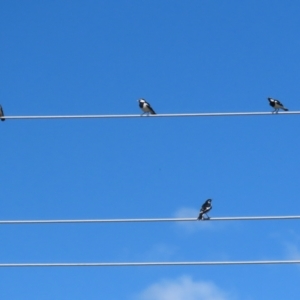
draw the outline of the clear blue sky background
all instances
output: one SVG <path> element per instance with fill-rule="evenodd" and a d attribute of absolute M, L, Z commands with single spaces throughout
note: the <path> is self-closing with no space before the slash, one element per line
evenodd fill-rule
<path fill-rule="evenodd" d="M 0 5 L 0 100 L 6 115 L 101 114 L 140 114 L 136 100 L 144 96 L 158 113 L 272 111 L 266 97 L 278 98 L 291 110 L 299 110 L 300 3 L 294 0 L 280 1 L 191 1 L 12 1 L 1 0 Z M 300 167 L 299 116 L 271 116 L 207 118 L 156 118 L 89 120 L 9 120 L 0 123 L 1 141 L 1 220 L 32 219 L 196 217 L 202 203 L 210 196 L 213 200 L 212 216 L 300 215 L 299 174 Z M 111 262 L 300 259 L 299 221 L 261 221 L 257 222 L 196 223 L 45 225 L 0 225 L 0 263 L 42 262 Z M 276 266 L 111 268 L 1 268 L 0 299 L 43 299 L 209 300 L 250 299 L 299 299 L 300 268 L 296 265 Z"/>

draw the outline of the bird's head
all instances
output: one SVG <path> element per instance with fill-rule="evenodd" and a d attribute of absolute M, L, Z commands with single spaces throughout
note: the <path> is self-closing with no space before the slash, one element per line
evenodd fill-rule
<path fill-rule="evenodd" d="M 274 99 L 269 97 L 268 98 L 269 102 L 274 102 Z"/>
<path fill-rule="evenodd" d="M 136 100 L 140 103 L 145 103 L 146 102 L 145 99 L 141 98 L 138 100 Z"/>
<path fill-rule="evenodd" d="M 212 201 L 212 199 L 208 199 L 207 202 L 208 203 L 210 204 Z"/>

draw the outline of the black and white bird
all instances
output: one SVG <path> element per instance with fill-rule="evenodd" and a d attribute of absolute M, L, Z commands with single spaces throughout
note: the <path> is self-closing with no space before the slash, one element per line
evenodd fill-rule
<path fill-rule="evenodd" d="M 285 111 L 288 111 L 288 109 L 283 106 L 283 105 L 280 101 L 269 97 L 268 99 L 269 101 L 270 106 L 274 108 L 274 111 L 271 113 L 278 113 L 279 109 L 281 109 Z"/>
<path fill-rule="evenodd" d="M 199 217 L 198 215 L 198 220 L 204 220 L 203 215 L 205 214 L 208 220 L 209 219 L 210 219 L 208 215 L 207 216 L 207 212 L 209 212 L 212 208 L 212 204 L 211 206 L 212 199 L 207 199 L 209 200 L 206 200 L 204 204 L 202 206 L 200 210 Z"/>
<path fill-rule="evenodd" d="M 143 110 L 143 114 L 142 114 L 143 116 L 146 112 L 149 116 L 149 114 L 156 114 L 155 112 L 150 105 L 145 99 L 141 98 L 137 101 L 139 102 L 139 107 Z"/>
<path fill-rule="evenodd" d="M 0 115 L 1 121 L 5 121 L 3 109 L 1 105 L 0 106 Z"/>

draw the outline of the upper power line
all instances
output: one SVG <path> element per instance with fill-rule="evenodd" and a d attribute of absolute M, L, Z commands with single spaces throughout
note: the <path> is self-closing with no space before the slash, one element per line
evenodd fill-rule
<path fill-rule="evenodd" d="M 162 266 L 221 266 L 244 265 L 261 265 L 294 264 L 300 264 L 300 260 L 260 260 L 256 261 L 198 261 L 166 262 L 101 262 L 87 263 L 83 262 L 77 263 L 0 263 L 0 268 L 5 267 L 139 267 Z"/>

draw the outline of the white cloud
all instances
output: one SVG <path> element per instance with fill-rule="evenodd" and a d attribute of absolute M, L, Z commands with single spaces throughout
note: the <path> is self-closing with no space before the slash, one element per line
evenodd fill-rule
<path fill-rule="evenodd" d="M 300 258 L 300 250 L 295 244 L 289 243 L 285 243 L 287 255 L 287 258 L 293 260 L 299 260 Z"/>
<path fill-rule="evenodd" d="M 137 296 L 136 300 L 225 300 L 234 299 L 227 293 L 226 293 L 216 286 L 214 283 L 206 281 L 194 281 L 191 277 L 187 276 L 183 276 L 179 278 L 174 280 L 163 280 L 150 286 Z"/>
<path fill-rule="evenodd" d="M 176 211 L 175 215 L 177 216 L 175 217 L 180 217 L 185 218 L 183 217 L 189 218 L 193 218 L 191 217 L 197 218 L 199 214 L 199 210 L 197 210 L 193 208 L 191 208 L 183 207 Z"/>
<path fill-rule="evenodd" d="M 212 223 L 209 220 L 205 221 L 198 221 L 194 220 L 196 221 L 191 221 L 185 222 L 181 221 L 176 223 L 179 227 L 184 229 L 185 230 L 190 233 L 194 232 L 198 230 L 209 229 L 214 227 Z M 179 209 L 174 213 L 175 218 L 197 218 L 199 214 L 199 210 L 191 208 L 184 207 Z"/>
<path fill-rule="evenodd" d="M 280 232 L 273 236 L 283 245 L 286 259 L 293 260 L 299 260 L 300 258 L 300 237 L 299 233 L 292 229 L 291 229 L 287 231 L 285 231 L 280 233 Z"/>

